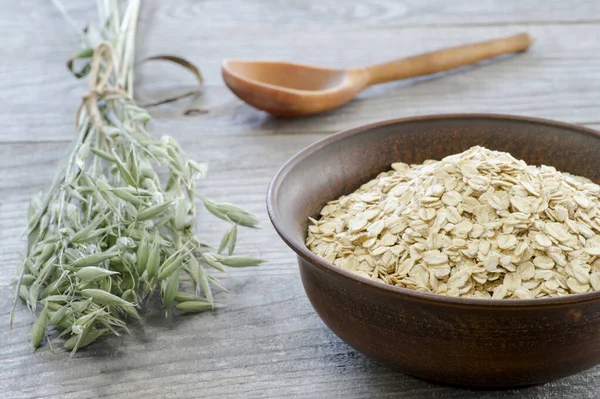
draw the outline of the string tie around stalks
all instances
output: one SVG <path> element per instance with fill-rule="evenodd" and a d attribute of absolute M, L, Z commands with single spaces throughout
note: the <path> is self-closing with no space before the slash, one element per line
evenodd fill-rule
<path fill-rule="evenodd" d="M 116 95 L 131 102 L 132 100 L 128 93 L 120 87 L 117 81 L 116 71 L 114 57 L 114 51 L 112 47 L 109 43 L 105 42 L 99 45 L 94 52 L 92 58 L 90 65 L 89 80 L 89 89 L 87 93 L 82 96 L 82 101 L 76 113 L 76 124 L 80 119 L 80 113 L 84 107 L 92 123 L 97 130 L 102 133 L 106 133 L 104 126 L 102 115 L 99 109 L 98 100 L 104 98 L 109 95 Z M 114 87 L 109 87 L 111 77 L 115 77 Z"/>

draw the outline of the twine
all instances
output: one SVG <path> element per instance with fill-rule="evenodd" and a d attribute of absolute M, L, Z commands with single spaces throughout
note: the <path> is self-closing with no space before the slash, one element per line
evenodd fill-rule
<path fill-rule="evenodd" d="M 80 119 L 80 113 L 84 107 L 89 117 L 91 122 L 99 132 L 105 133 L 103 118 L 98 105 L 98 101 L 109 95 L 117 95 L 127 100 L 132 100 L 127 92 L 116 83 L 117 79 L 114 58 L 114 51 L 112 47 L 109 43 L 103 42 L 95 50 L 93 54 L 89 75 L 89 89 L 87 93 L 82 96 L 82 101 L 76 113 L 76 124 Z M 108 87 L 111 76 L 115 77 L 114 87 Z"/>

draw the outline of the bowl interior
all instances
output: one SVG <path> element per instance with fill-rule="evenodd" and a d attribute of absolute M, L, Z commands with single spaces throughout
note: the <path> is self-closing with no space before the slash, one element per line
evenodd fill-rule
<path fill-rule="evenodd" d="M 286 241 L 296 250 L 307 251 L 304 244 L 309 216 L 316 217 L 326 202 L 351 192 L 380 173 L 389 169 L 392 162 L 419 163 L 429 159 L 440 159 L 449 155 L 461 152 L 475 145 L 481 145 L 493 150 L 506 151 L 530 164 L 554 166 L 559 170 L 587 177 L 600 183 L 600 167 L 597 161 L 600 154 L 600 136 L 597 132 L 578 126 L 530 118 L 495 115 L 441 115 L 382 122 L 335 134 L 303 150 L 284 165 L 271 184 L 268 201 L 269 211 L 276 228 Z"/>

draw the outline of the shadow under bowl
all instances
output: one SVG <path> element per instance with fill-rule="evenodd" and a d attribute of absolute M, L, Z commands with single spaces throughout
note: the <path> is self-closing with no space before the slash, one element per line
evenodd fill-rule
<path fill-rule="evenodd" d="M 267 196 L 267 206 L 270 218 L 277 232 L 297 255 L 303 284 L 310 302 L 328 327 L 355 349 L 402 372 L 425 379 L 456 385 L 479 387 L 510 387 L 537 384 L 574 374 L 600 363 L 600 291 L 557 298 L 522 300 L 493 300 L 449 297 L 420 292 L 376 282 L 341 269 L 310 252 L 305 245 L 309 216 L 316 217 L 327 202 L 354 191 L 361 185 L 387 170 L 393 162 L 420 163 L 428 159 L 441 159 L 476 145 L 507 152 L 534 165 L 544 164 L 600 182 L 600 133 L 583 127 L 558 122 L 506 115 L 466 114 L 427 116 L 381 122 L 338 133 L 316 143 L 298 153 L 281 168 L 270 184 Z"/>

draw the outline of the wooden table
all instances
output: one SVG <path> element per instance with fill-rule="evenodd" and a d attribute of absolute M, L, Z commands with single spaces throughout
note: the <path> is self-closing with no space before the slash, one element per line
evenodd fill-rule
<path fill-rule="evenodd" d="M 75 36 L 50 2 L 0 0 L 0 94 L 0 398 L 56 397 L 173 398 L 343 397 L 462 398 L 600 398 L 600 367 L 560 381 L 521 390 L 497 391 L 472 391 L 436 385 L 393 372 L 355 352 L 324 326 L 309 304 L 300 282 L 294 254 L 280 241 L 267 219 L 264 202 L 267 183 L 280 165 L 298 150 L 336 131 L 387 118 L 437 113 L 488 112 L 535 116 L 600 127 L 600 1 L 495 0 L 431 1 L 360 0 L 211 0 L 143 1 L 138 40 L 138 59 L 162 53 L 183 55 L 201 67 L 207 82 L 201 97 L 151 109 L 155 118 L 149 129 L 156 134 L 172 134 L 195 159 L 209 162 L 211 175 L 200 186 L 204 196 L 238 203 L 259 215 L 263 230 L 241 232 L 239 251 L 266 258 L 269 263 L 257 269 L 235 270 L 222 279 L 230 292 L 218 298 L 229 306 L 217 312 L 190 316 L 151 314 L 128 336 L 108 338 L 71 358 L 62 350 L 52 351 L 46 346 L 33 354 L 28 341 L 31 317 L 20 304 L 12 334 L 7 331 L 12 290 L 8 285 L 15 275 L 29 198 L 48 184 L 58 161 L 74 136 L 73 117 L 85 85 L 68 74 L 63 64 L 76 47 Z M 241 103 L 223 85 L 218 68 L 225 57 L 289 60 L 333 66 L 361 65 L 447 46 L 512 34 L 528 30 L 537 40 L 530 52 L 447 75 L 371 87 L 350 104 L 334 112 L 303 119 L 274 119 Z M 190 88 L 194 81 L 177 67 L 155 63 L 138 67 L 138 98 L 141 104 Z M 66 7 L 81 25 L 94 16 L 93 2 L 69 1 Z M 214 243 L 226 227 L 203 215 L 199 235 Z"/>

